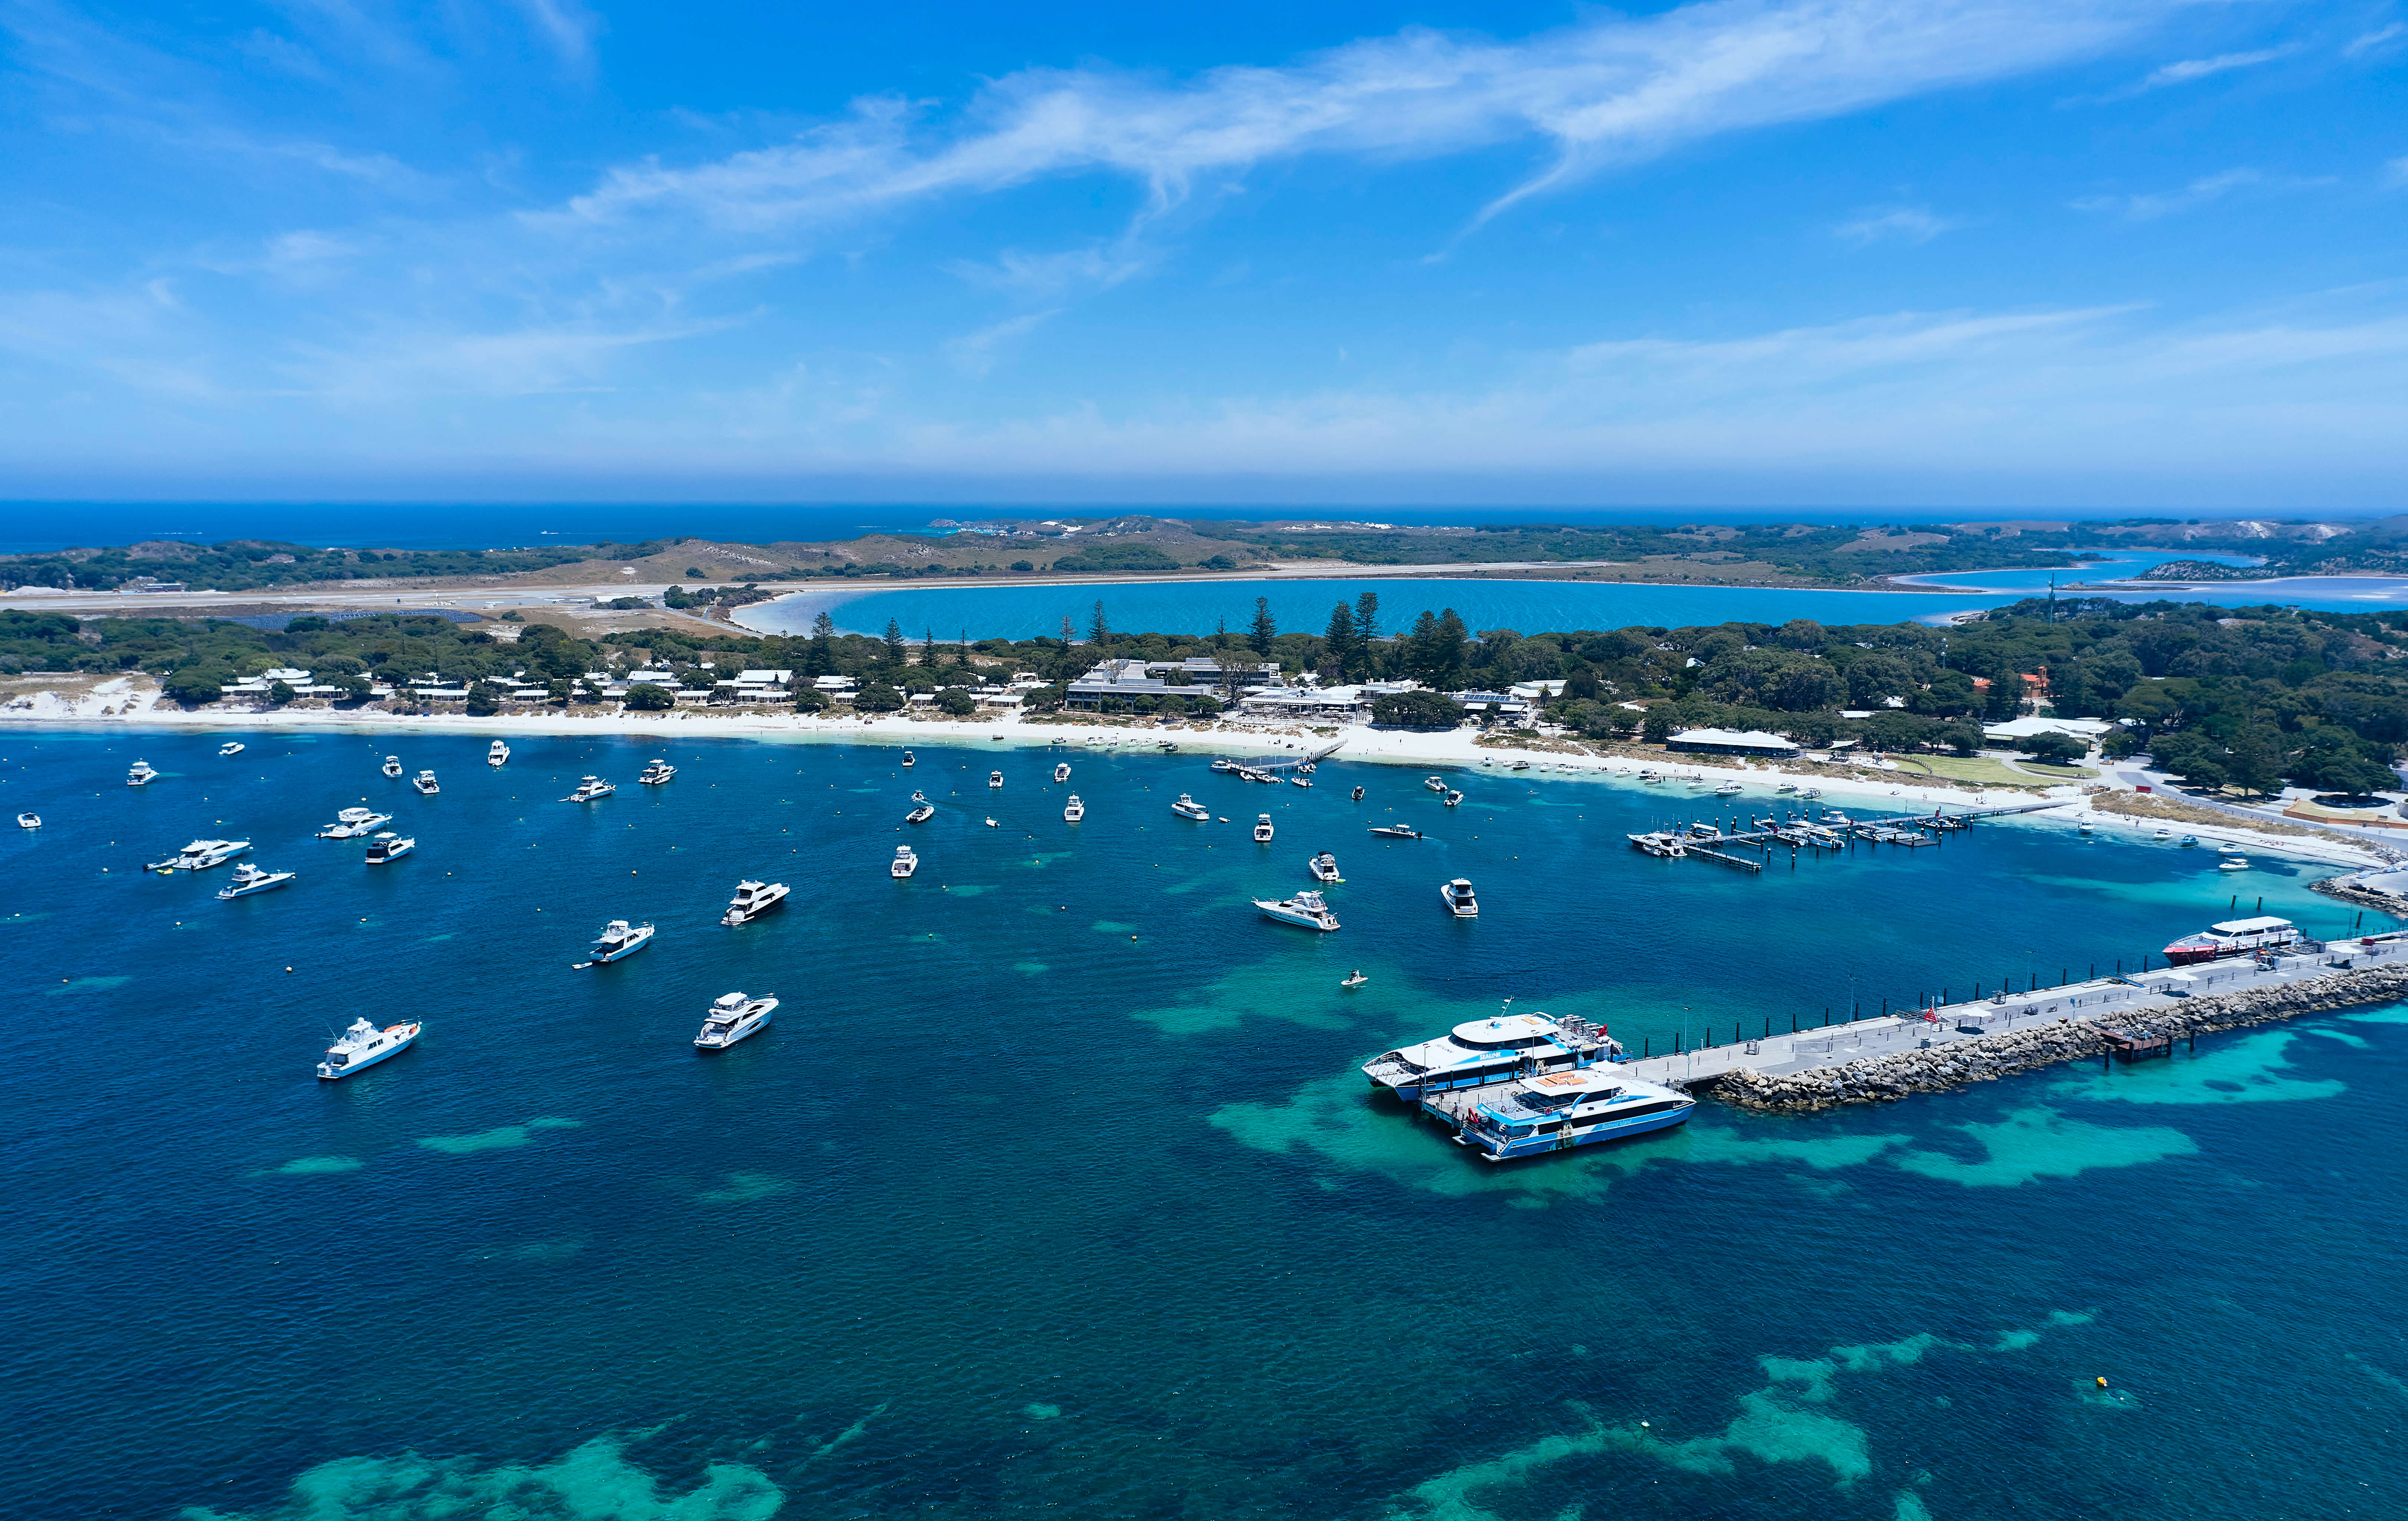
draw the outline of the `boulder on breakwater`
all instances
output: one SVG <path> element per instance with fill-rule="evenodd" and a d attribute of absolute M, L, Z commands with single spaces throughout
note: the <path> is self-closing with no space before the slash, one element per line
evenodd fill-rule
<path fill-rule="evenodd" d="M 2098 1057 L 2110 1049 L 2101 1028 L 2141 1038 L 2179 1039 L 2286 1019 L 2328 1010 L 2408 1000 L 2408 967 L 2344 970 L 2291 984 L 2188 998 L 2169 1006 L 2132 1011 L 2096 1022 L 2071 1019 L 1793 1073 L 1774 1074 L 1742 1068 L 1723 1074 L 1712 1085 L 1716 1097 L 1736 1107 L 1763 1112 L 1807 1113 L 1847 1104 L 1892 1101 L 1915 1094 L 1942 1092 L 2071 1060 Z"/>

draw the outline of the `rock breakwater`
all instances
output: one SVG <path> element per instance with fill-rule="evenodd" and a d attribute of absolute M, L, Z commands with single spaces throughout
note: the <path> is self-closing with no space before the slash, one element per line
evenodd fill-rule
<path fill-rule="evenodd" d="M 2408 1000 L 2408 967 L 2339 970 L 2313 980 L 2216 996 L 2192 997 L 2091 1020 L 2068 1018 L 1993 1035 L 1955 1040 L 1931 1047 L 1782 1075 L 1738 1068 L 1713 1081 L 1713 1093 L 1735 1107 L 1762 1112 L 1806 1113 L 1848 1104 L 1895 1101 L 1916 1094 L 1943 1092 L 2071 1060 L 2098 1058 L 2112 1048 L 2103 1031 L 2147 1040 L 2178 1040 L 2336 1009 Z"/>

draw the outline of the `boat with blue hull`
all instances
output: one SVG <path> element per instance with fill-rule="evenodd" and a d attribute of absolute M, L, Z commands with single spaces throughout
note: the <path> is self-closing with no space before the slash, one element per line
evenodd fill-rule
<path fill-rule="evenodd" d="M 1640 1080 L 1611 1065 L 1527 1076 L 1510 1084 L 1479 1091 L 1438 1095 L 1424 1101 L 1423 1109 L 1455 1127 L 1454 1141 L 1489 1162 L 1500 1162 L 1625 1140 L 1684 1124 L 1694 1111 L 1696 1100 L 1673 1089 Z"/>
<path fill-rule="evenodd" d="M 1576 1016 L 1551 1016 L 1542 1012 L 1516 1015 L 1504 1012 L 1458 1025 L 1445 1036 L 1384 1053 L 1360 1069 L 1375 1088 L 1388 1091 L 1406 1103 L 1421 1102 L 1436 1093 L 1485 1087 L 1541 1073 L 1582 1069 L 1620 1060 L 1623 1049 L 1604 1026 Z"/>

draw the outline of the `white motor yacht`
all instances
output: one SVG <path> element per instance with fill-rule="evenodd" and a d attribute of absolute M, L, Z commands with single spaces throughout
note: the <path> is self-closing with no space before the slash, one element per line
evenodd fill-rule
<path fill-rule="evenodd" d="M 1341 926 L 1317 891 L 1303 891 L 1285 900 L 1256 899 L 1254 904 L 1266 915 L 1280 921 L 1326 932 L 1338 930 Z"/>
<path fill-rule="evenodd" d="M 414 852 L 415 842 L 414 838 L 403 837 L 389 832 L 379 836 L 370 844 L 365 856 L 366 864 L 385 864 Z"/>
<path fill-rule="evenodd" d="M 1256 843 L 1269 843 L 1274 837 L 1274 826 L 1269 814 L 1259 814 L 1256 824 L 1253 827 L 1253 838 Z"/>
<path fill-rule="evenodd" d="M 1627 837 L 1634 847 L 1651 855 L 1668 858 L 1685 857 L 1686 850 L 1681 835 L 1667 831 L 1630 834 Z"/>
<path fill-rule="evenodd" d="M 665 760 L 656 758 L 646 765 L 639 773 L 638 780 L 639 783 L 647 785 L 657 785 L 668 782 L 675 775 L 678 768 Z"/>
<path fill-rule="evenodd" d="M 752 997 L 738 990 L 716 998 L 694 1044 L 702 1050 L 724 1050 L 757 1033 L 768 1025 L 781 1001 L 774 997 Z"/>
<path fill-rule="evenodd" d="M 1069 780 L 1071 773 L 1071 768 L 1068 762 L 1058 762 L 1054 770 L 1054 781 L 1058 783 L 1065 782 Z"/>
<path fill-rule="evenodd" d="M 988 780 L 989 788 L 999 789 L 1004 785 L 1003 774 L 998 770 L 992 770 Z"/>
<path fill-rule="evenodd" d="M 357 1019 L 328 1050 L 316 1070 L 321 1080 L 338 1080 L 382 1061 L 407 1048 L 419 1035 L 423 1026 L 417 1022 L 397 1024 L 379 1029 L 365 1019 Z"/>
<path fill-rule="evenodd" d="M 1714 789 L 1714 796 L 1721 797 L 1727 797 L 1739 796 L 1742 790 L 1739 783 L 1732 782 L 1725 782 Z"/>
<path fill-rule="evenodd" d="M 129 769 L 126 780 L 126 785 L 135 787 L 147 786 L 162 773 L 150 767 L 147 761 L 137 759 Z"/>
<path fill-rule="evenodd" d="M 789 885 L 747 879 L 740 882 L 721 922 L 723 926 L 737 926 L 749 923 L 782 904 L 791 892 Z"/>
<path fill-rule="evenodd" d="M 31 812 L 21 812 L 17 817 L 17 825 L 23 829 L 38 829 L 43 825 L 39 816 Z"/>
<path fill-rule="evenodd" d="M 282 887 L 297 875 L 293 872 L 270 872 L 246 861 L 238 865 L 230 882 L 215 895 L 220 900 L 228 900 Z"/>
<path fill-rule="evenodd" d="M 1471 883 L 1466 879 L 1457 878 L 1440 886 L 1441 897 L 1453 916 L 1458 918 L 1476 918 L 1480 912 Z"/>
<path fill-rule="evenodd" d="M 1336 883 L 1343 882 L 1337 860 L 1333 854 L 1325 851 L 1309 859 L 1308 869 L 1317 882 L 1326 884 Z"/>
<path fill-rule="evenodd" d="M 165 873 L 177 870 L 192 871 L 212 868 L 250 850 L 252 842 L 246 840 L 196 839 L 182 848 L 177 855 L 165 861 L 146 865 L 145 870 Z"/>
<path fill-rule="evenodd" d="M 587 965 L 609 963 L 632 954 L 649 945 L 656 933 L 655 926 L 650 922 L 632 926 L 629 921 L 613 919 L 607 924 L 589 951 Z"/>
<path fill-rule="evenodd" d="M 1073 794 L 1068 798 L 1065 806 L 1063 817 L 1067 823 L 1076 824 L 1082 820 L 1086 810 L 1083 802 L 1078 795 Z"/>
<path fill-rule="evenodd" d="M 1218 772 L 1226 772 L 1236 768 L 1234 764 L 1226 757 L 1216 757 L 1211 763 L 1210 769 Z"/>
<path fill-rule="evenodd" d="M 1405 825 L 1392 825 L 1369 827 L 1368 832 L 1375 836 L 1397 839 L 1416 839 L 1424 838 L 1420 831 Z"/>
<path fill-rule="evenodd" d="M 2249 864 L 2245 858 L 2238 855 L 2222 857 L 2219 861 L 2217 869 L 2221 871 L 2242 871 L 2249 868 Z"/>
<path fill-rule="evenodd" d="M 1211 815 L 1207 808 L 1195 802 L 1190 795 L 1182 793 L 1172 806 L 1172 811 L 1183 817 L 1198 821 L 1209 821 Z"/>
<path fill-rule="evenodd" d="M 423 795 L 432 796 L 439 793 L 440 787 L 434 772 L 428 769 L 422 769 L 411 781 L 411 785 Z"/>
<path fill-rule="evenodd" d="M 374 833 L 392 821 L 392 816 L 363 808 L 349 808 L 339 811 L 337 821 L 322 828 L 317 839 L 342 839 L 365 837 Z"/>
<path fill-rule="evenodd" d="M 404 774 L 404 768 L 397 756 L 389 755 L 384 758 L 380 768 L 381 772 L 385 777 L 398 779 Z"/>
<path fill-rule="evenodd" d="M 911 847 L 906 845 L 897 847 L 894 858 L 890 864 L 890 875 L 897 879 L 909 879 L 916 870 L 919 861 Z"/>
<path fill-rule="evenodd" d="M 1303 788 L 1312 788 L 1314 783 L 1311 780 L 1299 775 L 1287 777 L 1289 784 Z"/>
<path fill-rule="evenodd" d="M 589 775 L 582 778 L 573 793 L 561 800 L 578 803 L 587 802 L 609 797 L 615 793 L 615 785 L 594 776 Z"/>
<path fill-rule="evenodd" d="M 241 753 L 247 747 L 240 741 L 229 741 L 221 747 L 218 753 L 221 757 L 229 757 Z"/>
<path fill-rule="evenodd" d="M 488 766 L 498 768 L 508 763 L 511 753 L 510 749 L 505 741 L 497 738 L 490 743 L 487 757 Z"/>

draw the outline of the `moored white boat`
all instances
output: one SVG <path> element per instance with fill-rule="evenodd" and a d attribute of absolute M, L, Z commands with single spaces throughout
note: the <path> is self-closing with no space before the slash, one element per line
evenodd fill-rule
<path fill-rule="evenodd" d="M 640 784 L 658 785 L 666 783 L 677 774 L 677 768 L 664 760 L 656 758 L 646 765 L 639 773 L 638 780 Z"/>
<path fill-rule="evenodd" d="M 354 839 L 371 835 L 392 821 L 392 816 L 365 808 L 348 808 L 340 811 L 336 821 L 318 831 L 317 838 L 334 839 Z"/>
<path fill-rule="evenodd" d="M 165 873 L 176 870 L 193 871 L 212 868 L 251 850 L 251 842 L 248 840 L 195 839 L 181 849 L 177 855 L 165 861 L 147 865 L 145 870 Z"/>
<path fill-rule="evenodd" d="M 615 794 L 615 785 L 597 777 L 589 775 L 581 778 L 579 784 L 572 793 L 560 800 L 580 803 L 606 798 Z"/>
<path fill-rule="evenodd" d="M 126 785 L 135 787 L 147 786 L 161 774 L 145 761 L 137 759 L 129 769 L 126 780 Z"/>
<path fill-rule="evenodd" d="M 905 768 L 910 768 L 915 766 L 916 760 L 914 753 L 910 750 L 906 750 L 899 764 Z"/>
<path fill-rule="evenodd" d="M 1068 797 L 1064 810 L 1063 817 L 1067 823 L 1076 824 L 1082 820 L 1086 810 L 1082 800 L 1078 795 L 1073 794 Z"/>
<path fill-rule="evenodd" d="M 404 774 L 404 768 L 396 755 L 387 755 L 383 760 L 380 768 L 385 777 L 398 779 Z"/>
<path fill-rule="evenodd" d="M 1424 838 L 1420 831 L 1405 825 L 1390 825 L 1369 827 L 1368 833 L 1385 838 L 1410 839 L 1418 839 Z"/>
<path fill-rule="evenodd" d="M 998 770 L 990 771 L 988 784 L 991 789 L 1000 789 L 1004 784 L 1003 773 Z"/>
<path fill-rule="evenodd" d="M 782 904 L 791 892 L 789 885 L 747 879 L 740 882 L 721 922 L 725 926 L 737 926 L 749 923 Z"/>
<path fill-rule="evenodd" d="M 509 761 L 511 752 L 508 744 L 502 739 L 495 739 L 490 743 L 487 757 L 488 766 L 497 768 L 502 767 Z"/>
<path fill-rule="evenodd" d="M 412 786 L 423 795 L 432 796 L 439 793 L 440 788 L 434 772 L 428 769 L 422 769 L 411 781 Z"/>
<path fill-rule="evenodd" d="M 588 957 L 591 963 L 606 964 L 630 955 L 649 945 L 657 931 L 651 922 L 634 926 L 629 921 L 613 919 L 607 924 L 589 951 Z"/>
<path fill-rule="evenodd" d="M 1472 886 L 1468 879 L 1458 878 L 1441 885 L 1440 892 L 1442 900 L 1455 918 L 1476 918 L 1480 912 Z"/>
<path fill-rule="evenodd" d="M 294 879 L 295 872 L 270 872 L 251 862 L 238 864 L 232 880 L 215 895 L 220 900 L 229 900 L 282 887 Z"/>
<path fill-rule="evenodd" d="M 1488 1086 L 1527 1073 L 1577 1069 L 1619 1058 L 1622 1049 L 1605 1027 L 1576 1016 L 1550 1016 L 1542 1012 L 1517 1015 L 1502 1011 L 1498 1014 L 1457 1025 L 1445 1036 L 1387 1052 L 1360 1069 L 1375 1089 L 1386 1089 L 1406 1102 L 1423 1101 L 1432 1093 Z"/>
<path fill-rule="evenodd" d="M 240 741 L 229 741 L 221 747 L 218 753 L 221 757 L 229 757 L 241 753 L 247 747 Z"/>
<path fill-rule="evenodd" d="M 366 854 L 366 864 L 385 864 L 411 854 L 415 846 L 414 838 L 402 837 L 387 832 L 372 841 Z"/>
<path fill-rule="evenodd" d="M 1054 781 L 1058 783 L 1067 782 L 1071 774 L 1071 768 L 1068 762 L 1057 762 L 1053 773 Z"/>
<path fill-rule="evenodd" d="M 1317 882 L 1326 884 L 1343 882 L 1336 857 L 1332 853 L 1325 851 L 1309 859 L 1308 869 Z"/>
<path fill-rule="evenodd" d="M 1257 821 L 1253 827 L 1252 836 L 1254 841 L 1260 843 L 1268 843 L 1273 839 L 1275 832 L 1271 817 L 1267 813 L 1258 815 Z"/>
<path fill-rule="evenodd" d="M 1666 858 L 1685 857 L 1686 848 L 1681 836 L 1669 830 L 1630 834 L 1627 836 L 1634 847 L 1651 855 Z"/>
<path fill-rule="evenodd" d="M 1274 919 L 1324 932 L 1335 931 L 1340 927 L 1340 923 L 1328 908 L 1317 891 L 1301 891 L 1289 898 L 1282 900 L 1256 899 L 1254 904 L 1264 914 Z"/>
<path fill-rule="evenodd" d="M 2292 922 L 2274 916 L 2256 916 L 2212 924 L 2207 930 L 2179 939 L 2164 947 L 2162 954 L 2170 965 L 2182 966 L 2265 950 L 2278 950 L 2297 942 L 2300 935 Z"/>
<path fill-rule="evenodd" d="M 2249 864 L 2244 857 L 2235 856 L 2228 856 L 2219 860 L 2217 870 L 2230 872 L 2249 869 Z"/>
<path fill-rule="evenodd" d="M 23 829 L 39 829 L 42 825 L 42 821 L 38 815 L 31 812 L 22 812 L 16 816 L 18 826 Z"/>
<path fill-rule="evenodd" d="M 1442 800 L 1443 806 L 1450 808 L 1458 807 L 1464 799 L 1464 795 L 1458 790 L 1449 790 L 1444 795 Z"/>
<path fill-rule="evenodd" d="M 420 1022 L 400 1023 L 380 1029 L 363 1018 L 356 1020 L 329 1049 L 316 1069 L 321 1080 L 340 1080 L 395 1055 L 415 1041 L 423 1026 Z"/>
<path fill-rule="evenodd" d="M 1722 797 L 1739 796 L 1742 789 L 1737 782 L 1725 782 L 1714 789 L 1714 796 Z"/>
<path fill-rule="evenodd" d="M 694 1043 L 702 1050 L 724 1050 L 759 1032 L 768 1025 L 781 1001 L 774 997 L 752 997 L 738 990 L 720 997 L 711 1006 L 705 1022 Z"/>
<path fill-rule="evenodd" d="M 1426 777 L 1424 783 L 1426 790 L 1436 794 L 1443 794 L 1449 790 L 1444 779 L 1439 775 Z"/>
<path fill-rule="evenodd" d="M 1190 795 L 1182 793 L 1172 806 L 1172 811 L 1183 817 L 1198 821 L 1209 821 L 1211 816 L 1208 808 L 1195 802 Z"/>
<path fill-rule="evenodd" d="M 890 875 L 896 879 L 909 879 L 916 870 L 919 861 L 911 847 L 905 845 L 896 847 L 896 854 L 890 864 Z"/>

